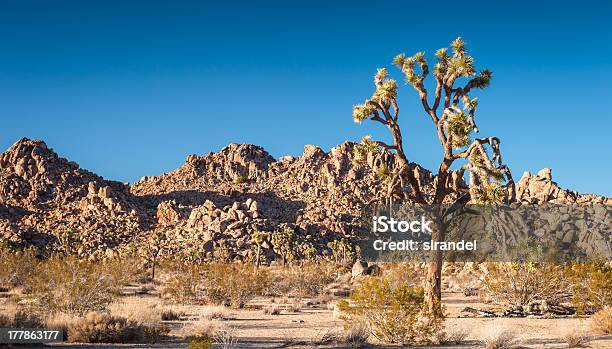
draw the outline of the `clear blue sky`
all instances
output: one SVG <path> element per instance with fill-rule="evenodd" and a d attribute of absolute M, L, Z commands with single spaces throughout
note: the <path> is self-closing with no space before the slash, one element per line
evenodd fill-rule
<path fill-rule="evenodd" d="M 430 56 L 457 36 L 463 36 L 479 67 L 492 69 L 495 76 L 489 89 L 479 93 L 480 107 L 477 119 L 482 135 L 501 136 L 503 154 L 518 181 L 523 171 L 551 167 L 555 179 L 560 185 L 584 192 L 612 195 L 609 177 L 612 172 L 612 110 L 610 103 L 612 88 L 612 4 L 607 1 L 585 1 L 563 4 L 559 1 L 467 1 L 463 2 L 351 1 L 216 2 L 57 1 L 5 1 L 0 4 L 0 148 L 4 150 L 22 136 L 43 139 L 60 154 L 107 178 L 128 181 L 172 170 L 181 165 L 188 154 L 215 151 L 232 142 L 260 144 L 274 156 L 301 154 L 304 144 L 315 144 L 327 149 L 346 140 L 357 140 L 366 133 L 383 139 L 387 133 L 377 125 L 352 123 L 350 108 L 372 94 L 372 77 L 377 67 L 390 66 L 391 58 L 402 51 L 409 55 L 424 49 Z M 400 92 L 401 116 L 409 158 L 433 170 L 442 155 L 432 125 L 421 109 L 415 90 L 405 85 Z"/>

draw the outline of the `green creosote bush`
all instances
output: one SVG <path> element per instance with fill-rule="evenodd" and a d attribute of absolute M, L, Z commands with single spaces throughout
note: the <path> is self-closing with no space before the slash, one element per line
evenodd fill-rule
<path fill-rule="evenodd" d="M 577 262 L 571 264 L 568 268 L 567 272 L 572 288 L 572 303 L 576 308 L 578 314 L 593 313 L 602 309 L 612 306 L 612 266 L 603 262 Z"/>
<path fill-rule="evenodd" d="M 279 295 L 286 295 L 290 293 L 296 296 L 300 299 L 308 297 L 315 297 L 321 295 L 324 291 L 325 287 L 336 280 L 336 268 L 329 263 L 306 262 L 301 265 L 294 266 L 291 268 L 282 270 L 274 276 L 274 286 Z"/>
<path fill-rule="evenodd" d="M 131 278 L 126 270 L 122 268 L 121 262 L 94 262 L 78 260 L 75 256 L 64 257 L 57 255 L 37 265 L 36 272 L 28 281 L 28 295 L 42 307 L 50 312 L 60 312 L 72 315 L 83 315 L 91 311 L 105 311 L 109 305 L 119 293 L 121 287 Z"/>
<path fill-rule="evenodd" d="M 551 263 L 544 263 L 526 262 L 522 263 L 514 262 L 509 262 L 505 263 L 492 263 L 488 265 L 488 273 L 485 278 L 484 283 L 484 291 L 496 302 L 502 304 L 508 304 L 516 306 L 525 306 L 534 301 L 544 300 L 548 302 L 555 303 L 563 300 L 568 297 L 569 287 L 565 276 L 564 267 Z"/>
<path fill-rule="evenodd" d="M 4 287 L 10 289 L 15 287 L 24 286 L 33 273 L 39 261 L 36 257 L 36 253 L 35 249 L 31 248 L 13 251 L 7 245 L 0 244 L 0 287 Z"/>
<path fill-rule="evenodd" d="M 391 282 L 387 279 L 382 277 L 368 277 L 351 295 L 349 301 L 343 300 L 337 303 L 342 314 L 342 318 L 350 324 L 362 324 L 368 327 L 376 338 L 383 342 L 414 345 L 432 343 L 434 335 L 441 330 L 444 319 L 443 314 L 433 314 L 429 312 L 429 308 L 424 296 L 424 289 L 409 287 L 407 283 L 402 283 L 393 287 Z"/>
<path fill-rule="evenodd" d="M 271 279 L 268 271 L 249 264 L 236 264 L 213 263 L 205 265 L 187 265 L 177 268 L 164 289 L 164 293 L 177 302 L 189 304 L 201 304 L 205 303 L 222 304 L 228 304 L 239 308 L 255 297 L 262 294 L 264 290 L 268 288 Z"/>
<path fill-rule="evenodd" d="M 212 348 L 213 340 L 213 339 L 206 335 L 202 335 L 204 336 L 198 336 L 194 337 L 190 340 L 188 345 L 188 349 L 208 349 Z"/>

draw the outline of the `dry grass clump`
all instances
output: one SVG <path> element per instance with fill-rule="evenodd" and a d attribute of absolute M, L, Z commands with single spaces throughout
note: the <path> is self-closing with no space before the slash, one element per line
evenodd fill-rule
<path fill-rule="evenodd" d="M 181 331 L 182 335 L 190 339 L 197 337 L 207 336 L 213 338 L 214 334 L 215 334 L 219 327 L 219 322 L 214 320 L 203 318 L 199 318 L 195 320 L 184 325 Z"/>
<path fill-rule="evenodd" d="M 162 309 L 161 314 L 161 320 L 164 321 L 177 321 L 186 316 L 186 313 L 182 310 L 171 307 L 167 307 Z"/>
<path fill-rule="evenodd" d="M 612 334 L 612 307 L 606 307 L 599 311 L 592 316 L 591 321 L 590 327 L 595 333 L 602 334 Z"/>
<path fill-rule="evenodd" d="M 436 343 L 442 345 L 458 345 L 463 343 L 469 334 L 468 330 L 462 328 L 454 329 L 446 328 L 445 330 L 441 331 L 436 334 Z"/>
<path fill-rule="evenodd" d="M 348 348 L 353 349 L 357 349 L 361 348 L 366 344 L 371 332 L 365 325 L 361 324 L 355 324 L 348 329 L 344 335 L 343 341 Z"/>
<path fill-rule="evenodd" d="M 53 313 L 55 314 L 50 314 L 46 316 L 44 323 L 46 328 L 61 329 L 66 336 L 69 330 L 73 326 L 82 319 L 76 316 L 60 313 Z"/>
<path fill-rule="evenodd" d="M 581 348 L 588 347 L 591 340 L 591 337 L 587 333 L 575 330 L 564 335 L 563 338 L 564 342 L 567 343 L 569 348 Z"/>
<path fill-rule="evenodd" d="M 153 325 L 159 325 L 162 317 L 162 310 L 156 300 L 139 297 L 126 297 L 117 302 L 112 303 L 109 307 L 109 310 L 111 314 L 144 324 Z"/>
<path fill-rule="evenodd" d="M 281 311 L 281 308 L 278 306 L 272 305 L 274 306 L 267 306 L 263 308 L 263 313 L 266 315 L 280 315 Z"/>
<path fill-rule="evenodd" d="M 486 349 L 510 349 L 515 347 L 518 345 L 519 341 L 516 334 L 511 330 L 500 327 L 489 327 L 487 333 L 483 337 L 481 341 L 485 348 Z"/>
<path fill-rule="evenodd" d="M 224 306 L 216 305 L 205 305 L 199 312 L 199 317 L 204 319 L 211 320 L 216 319 L 220 320 L 229 319 L 233 316 L 230 310 Z"/>
<path fill-rule="evenodd" d="M 287 307 L 287 311 L 291 313 L 297 313 L 301 311 L 302 307 L 302 303 L 298 300 L 297 300 L 293 302 Z"/>
<path fill-rule="evenodd" d="M 79 321 L 72 324 L 68 329 L 68 340 L 72 342 L 95 343 L 126 343 L 143 341 L 145 337 L 143 326 L 136 322 L 125 318 L 95 312 L 91 312 Z"/>

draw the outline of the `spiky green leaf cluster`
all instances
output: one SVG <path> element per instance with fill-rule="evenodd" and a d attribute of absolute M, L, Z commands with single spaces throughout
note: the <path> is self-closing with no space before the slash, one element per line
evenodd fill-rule
<path fill-rule="evenodd" d="M 480 167 L 484 166 L 484 161 L 481 155 L 476 152 L 474 152 L 471 156 L 470 158 L 470 162 L 474 165 L 478 167 Z"/>
<path fill-rule="evenodd" d="M 495 170 L 490 173 L 490 177 L 494 180 L 498 182 L 503 182 L 505 179 L 504 173 L 503 172 L 498 170 Z"/>
<path fill-rule="evenodd" d="M 474 79 L 474 87 L 482 89 L 488 86 L 492 77 L 492 73 L 490 70 L 486 69 L 480 72 Z"/>
<path fill-rule="evenodd" d="M 368 153 L 378 153 L 381 149 L 377 142 L 373 141 L 369 135 L 368 135 L 361 138 L 361 143 L 355 145 L 353 149 L 353 158 L 352 162 L 356 165 L 362 165 L 365 161 Z"/>
<path fill-rule="evenodd" d="M 373 100 L 386 103 L 397 97 L 397 82 L 392 79 L 387 79 L 382 82 L 382 84 L 378 86 L 372 98 Z"/>
<path fill-rule="evenodd" d="M 391 175 L 391 172 L 386 164 L 385 165 L 384 163 L 379 166 L 376 169 L 375 175 L 378 180 L 383 180 L 387 178 Z"/>
<path fill-rule="evenodd" d="M 506 189 L 504 187 L 494 184 L 486 185 L 482 190 L 477 200 L 482 204 L 488 205 L 499 203 L 503 201 L 507 193 Z"/>
<path fill-rule="evenodd" d="M 376 110 L 375 106 L 369 103 L 364 103 L 366 104 L 357 105 L 353 107 L 353 113 L 352 115 L 355 122 L 359 123 L 365 120 L 370 116 L 373 115 Z"/>
<path fill-rule="evenodd" d="M 368 135 L 361 138 L 361 145 L 367 153 L 368 152 L 375 153 L 380 151 L 380 147 L 379 144 L 372 140 L 371 136 Z"/>
<path fill-rule="evenodd" d="M 426 64 L 425 53 L 423 52 L 417 52 L 416 54 L 410 57 L 406 57 L 403 53 L 398 55 L 393 59 L 393 63 L 404 73 L 406 82 L 413 85 L 417 85 L 423 82 L 423 77 L 415 73 L 415 63 Z"/>
<path fill-rule="evenodd" d="M 465 43 L 461 37 L 457 37 L 451 44 L 451 47 L 453 51 L 455 57 L 463 57 L 465 54 Z"/>
<path fill-rule="evenodd" d="M 451 58 L 449 62 L 448 68 L 451 73 L 460 76 L 470 76 L 474 75 L 475 71 L 473 58 L 467 55 L 463 55 L 465 56 Z"/>
<path fill-rule="evenodd" d="M 453 114 L 448 118 L 447 125 L 447 132 L 452 136 L 452 140 L 451 145 L 455 148 L 460 148 L 468 145 L 470 141 L 469 135 L 471 131 L 471 128 L 468 122 L 466 112 L 460 111 Z"/>
<path fill-rule="evenodd" d="M 476 97 L 471 99 L 470 99 L 467 104 L 464 105 L 464 109 L 469 110 L 476 110 L 478 105 L 478 98 Z"/>
<path fill-rule="evenodd" d="M 376 73 L 374 81 L 377 86 L 383 82 L 387 77 L 387 69 L 385 68 L 379 68 L 378 70 L 377 68 L 377 73 Z"/>

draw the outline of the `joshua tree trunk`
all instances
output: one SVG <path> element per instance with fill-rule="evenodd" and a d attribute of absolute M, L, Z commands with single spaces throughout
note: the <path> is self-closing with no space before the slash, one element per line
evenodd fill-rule
<path fill-rule="evenodd" d="M 259 267 L 260 265 L 260 259 L 261 249 L 261 245 L 259 244 L 257 244 L 256 257 L 256 262 L 255 260 L 256 267 Z"/>
<path fill-rule="evenodd" d="M 426 279 L 426 292 L 425 296 L 430 312 L 437 315 L 441 310 L 441 287 L 442 273 L 443 251 L 437 248 L 431 251 L 430 260 L 428 264 L 428 267 Z M 436 217 L 433 226 L 432 241 L 437 242 L 441 242 L 445 240 L 446 231 L 443 223 L 441 217 Z"/>

